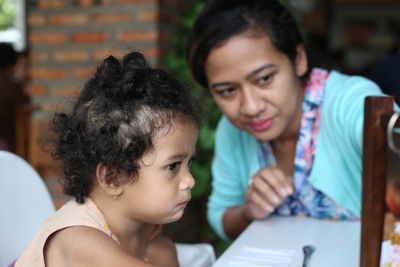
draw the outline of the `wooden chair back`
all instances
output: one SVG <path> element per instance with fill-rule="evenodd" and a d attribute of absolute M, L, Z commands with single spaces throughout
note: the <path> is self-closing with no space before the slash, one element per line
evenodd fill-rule
<path fill-rule="evenodd" d="M 391 164 L 389 160 L 397 160 L 398 156 L 393 156 L 394 152 L 388 147 L 388 138 L 396 137 L 394 133 L 388 132 L 388 125 L 394 113 L 392 97 L 380 97 L 372 96 L 366 98 L 365 103 L 364 117 L 363 148 L 363 167 L 362 208 L 361 231 L 361 240 L 360 267 L 379 267 L 380 263 L 381 248 L 383 239 L 383 234 L 385 223 L 385 215 L 387 210 L 385 202 L 386 191 L 389 174 L 399 176 L 399 173 L 393 173 L 393 168 L 400 163 Z"/>

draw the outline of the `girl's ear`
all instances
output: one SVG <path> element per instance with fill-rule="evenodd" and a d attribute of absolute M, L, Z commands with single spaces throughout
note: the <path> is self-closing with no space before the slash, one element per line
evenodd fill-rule
<path fill-rule="evenodd" d="M 118 182 L 118 172 L 115 168 L 106 166 L 102 163 L 99 163 L 96 168 L 96 178 L 98 182 L 98 183 L 103 190 L 105 192 L 109 195 L 114 197 L 117 196 L 121 195 L 123 192 L 123 188 Z"/>
<path fill-rule="evenodd" d="M 308 62 L 306 53 L 305 48 L 303 44 L 301 44 L 297 46 L 297 52 L 295 61 L 296 73 L 299 77 L 303 76 L 307 71 L 308 67 Z"/>

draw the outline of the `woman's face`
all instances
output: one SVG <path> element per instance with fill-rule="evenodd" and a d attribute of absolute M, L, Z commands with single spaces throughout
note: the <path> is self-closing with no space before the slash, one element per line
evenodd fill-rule
<path fill-rule="evenodd" d="M 264 141 L 269 141 L 281 138 L 287 138 L 293 135 L 297 136 L 301 115 L 301 106 L 303 94 L 301 77 L 307 70 L 307 61 L 303 47 L 299 46 L 295 64 L 283 53 L 277 50 L 266 35 L 258 35 L 240 34 L 229 39 L 222 46 L 218 46 L 210 51 L 205 63 L 205 71 L 211 93 L 217 104 L 226 117 L 237 127 L 248 132 L 258 139 Z"/>

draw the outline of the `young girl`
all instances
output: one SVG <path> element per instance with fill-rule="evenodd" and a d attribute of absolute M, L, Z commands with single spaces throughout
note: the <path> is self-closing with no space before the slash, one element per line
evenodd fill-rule
<path fill-rule="evenodd" d="M 174 244 L 166 238 L 159 235 L 159 225 L 169 223 L 180 219 L 191 197 L 191 188 L 195 185 L 190 169 L 195 150 L 198 134 L 199 119 L 197 110 L 189 94 L 180 83 L 161 70 L 150 68 L 141 54 L 134 52 L 127 55 L 120 61 L 111 56 L 104 60 L 93 77 L 86 84 L 70 113 L 60 113 L 55 115 L 53 126 L 57 137 L 53 155 L 62 162 L 65 176 L 63 180 L 64 193 L 75 197 L 47 219 L 28 248 L 16 262 L 15 267 L 69 266 L 178 266 Z"/>

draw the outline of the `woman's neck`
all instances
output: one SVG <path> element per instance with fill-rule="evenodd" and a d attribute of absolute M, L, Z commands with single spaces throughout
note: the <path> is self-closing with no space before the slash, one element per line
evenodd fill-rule
<path fill-rule="evenodd" d="M 301 83 L 299 93 L 297 100 L 295 113 L 286 130 L 281 136 L 274 140 L 270 141 L 278 167 L 282 169 L 286 175 L 292 175 L 294 170 L 294 161 L 298 137 L 301 125 L 302 115 L 302 110 L 304 95 L 304 90 L 305 84 Z"/>
<path fill-rule="evenodd" d="M 289 175 L 290 176 L 293 174 L 294 170 L 294 164 L 295 154 L 297 142 L 297 138 L 295 139 L 289 139 L 284 142 L 271 142 L 271 146 L 273 151 L 277 166 L 278 167 L 283 171 L 285 175 Z"/>
<path fill-rule="evenodd" d="M 277 138 L 274 140 L 270 141 L 270 143 L 284 143 L 292 141 L 297 141 L 299 132 L 300 131 L 302 116 L 302 111 L 304 95 L 304 90 L 302 85 L 300 90 L 297 100 L 295 112 L 293 116 L 289 122 L 287 127 L 285 131 Z"/>

